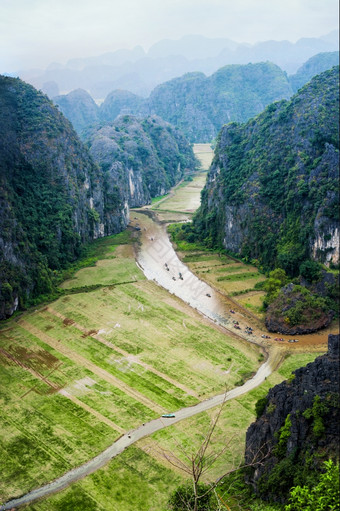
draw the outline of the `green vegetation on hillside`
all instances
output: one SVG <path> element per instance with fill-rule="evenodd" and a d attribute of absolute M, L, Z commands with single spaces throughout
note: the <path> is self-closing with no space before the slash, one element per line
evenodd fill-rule
<path fill-rule="evenodd" d="M 275 266 L 281 267 L 291 276 L 297 275 L 300 264 L 311 256 L 311 246 L 316 236 L 325 237 L 324 247 L 314 255 L 323 261 L 329 251 L 326 238 L 331 234 L 338 217 L 337 173 L 339 120 L 338 91 L 338 72 L 336 68 L 315 78 L 289 102 L 281 102 L 270 105 L 263 114 L 243 125 L 233 123 L 225 127 L 220 133 L 209 181 L 202 193 L 202 205 L 194 221 L 194 233 L 208 245 L 225 246 L 243 257 L 257 259 L 265 269 L 271 269 Z M 225 231 L 227 207 L 232 225 Z M 232 241 L 238 235 L 239 242 Z M 321 216 L 323 221 L 315 223 Z"/>
<path fill-rule="evenodd" d="M 196 163 L 191 146 L 177 130 L 158 118 L 136 119 L 125 115 L 110 127 L 94 129 L 89 147 L 100 165 L 95 164 L 88 150 L 75 133 L 70 123 L 48 99 L 45 95 L 18 79 L 0 77 L 0 128 L 2 134 L 0 144 L 0 320 L 10 316 L 16 311 L 56 294 L 56 283 L 65 269 L 73 265 L 80 256 L 84 245 L 94 239 L 122 231 L 128 223 L 128 206 L 144 205 L 150 201 L 150 197 L 162 194 L 182 178 L 188 170 L 194 171 Z M 76 91 L 75 98 L 87 98 L 86 92 Z"/>
<path fill-rule="evenodd" d="M 266 106 L 274 101 L 289 98 L 292 92 L 286 75 L 279 67 L 271 62 L 243 65 L 229 65 L 220 69 L 207 78 L 203 73 L 189 73 L 160 85 L 153 90 L 148 100 L 148 105 L 151 110 L 181 129 L 186 136 L 193 142 L 210 142 L 216 135 L 223 124 L 231 121 L 244 122 L 261 112 Z"/>
<path fill-rule="evenodd" d="M 76 89 L 65 95 L 55 96 L 52 101 L 58 106 L 66 118 L 70 120 L 75 130 L 80 133 L 82 129 L 98 122 L 98 112 L 99 108 L 88 92 L 82 89 Z"/>
<path fill-rule="evenodd" d="M 0 318 L 10 315 L 16 307 L 24 305 L 41 295 L 48 294 L 53 290 L 55 273 L 79 257 L 81 244 L 93 237 L 94 221 L 92 217 L 89 199 L 92 193 L 96 169 L 88 153 L 77 137 L 69 123 L 43 94 L 18 79 L 0 77 L 0 126 L 2 134 L 0 144 L 0 225 L 1 239 L 0 294 Z"/>
<path fill-rule="evenodd" d="M 182 134 L 175 128 L 158 117 L 154 116 L 142 118 L 125 115 L 108 124 L 90 129 L 84 135 L 93 157 L 101 167 L 109 194 L 119 194 L 132 207 L 138 207 L 149 203 L 152 197 L 163 195 L 189 171 L 195 171 L 196 161 L 191 147 Z"/>
<path fill-rule="evenodd" d="M 332 68 L 334 66 L 339 65 L 339 51 L 335 51 L 333 52 L 327 52 L 319 53 L 313 56 L 299 68 L 295 74 L 289 77 L 289 80 L 293 90 L 295 92 L 309 81 L 312 77 L 325 71 Z"/>

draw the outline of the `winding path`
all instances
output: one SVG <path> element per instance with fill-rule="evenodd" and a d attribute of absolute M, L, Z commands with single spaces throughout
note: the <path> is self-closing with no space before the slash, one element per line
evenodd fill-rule
<path fill-rule="evenodd" d="M 59 478 L 19 498 L 10 501 L 0 507 L 0 511 L 10 510 L 18 507 L 66 488 L 71 484 L 94 472 L 105 465 L 107 462 L 122 452 L 128 447 L 143 438 L 161 429 L 222 404 L 225 401 L 241 396 L 262 383 L 270 374 L 280 361 L 278 351 L 261 366 L 255 376 L 246 382 L 243 386 L 237 387 L 226 393 L 218 395 L 201 402 L 195 406 L 184 408 L 176 412 L 175 417 L 166 419 L 162 418 L 153 420 L 125 434 L 121 437 L 113 444 L 97 456 L 86 463 L 66 473 Z"/>
<path fill-rule="evenodd" d="M 142 229 L 141 234 L 141 245 L 136 255 L 137 263 L 141 268 L 148 279 L 156 281 L 160 285 L 189 304 L 199 312 L 224 328 L 232 327 L 232 319 L 229 314 L 224 314 L 228 308 L 220 293 L 194 275 L 179 259 L 171 244 L 164 227 L 148 215 L 136 213 Z M 59 478 L 18 498 L 12 500 L 0 506 L 0 511 L 11 510 L 64 489 L 73 483 L 96 471 L 137 441 L 173 424 L 220 405 L 225 401 L 241 396 L 258 386 L 266 379 L 279 364 L 283 355 L 281 351 L 272 347 L 267 360 L 259 369 L 255 375 L 243 385 L 235 388 L 228 392 L 212 397 L 193 406 L 176 411 L 174 418 L 158 418 L 124 434 L 104 451 L 84 464 L 66 473 Z M 230 334 L 244 341 L 248 341 L 264 346 L 259 337 L 261 331 L 255 336 L 239 336 L 230 328 Z M 97 335 L 97 340 L 104 342 Z M 183 279 L 178 278 L 181 272 Z M 165 264 L 170 268 L 166 270 Z"/>
<path fill-rule="evenodd" d="M 204 315 L 225 328 L 232 320 L 225 315 L 226 308 L 225 304 L 218 293 L 207 284 L 198 279 L 179 259 L 171 244 L 164 227 L 145 215 L 138 215 L 143 228 L 141 239 L 142 243 L 137 255 L 137 263 L 143 270 L 148 279 L 155 280 L 166 289 L 188 303 Z M 175 423 L 220 405 L 225 401 L 241 396 L 261 384 L 271 373 L 280 362 L 281 356 L 279 350 L 273 350 L 266 362 L 262 364 L 255 376 L 246 382 L 243 386 L 237 387 L 226 393 L 220 394 L 201 402 L 196 405 L 176 411 L 174 418 L 158 418 L 124 434 L 104 451 L 84 464 L 66 473 L 57 479 L 16 499 L 10 501 L 0 506 L 0 511 L 11 510 L 64 489 L 73 483 L 96 471 L 137 441 Z M 183 279 L 171 279 L 176 273 L 177 277 L 180 271 L 183 275 Z M 172 268 L 167 272 L 164 267 L 164 260 Z M 236 332 L 230 332 L 236 336 Z M 207 293 L 211 295 L 207 298 Z"/>
<path fill-rule="evenodd" d="M 143 228 L 141 239 L 142 243 L 137 255 L 137 262 L 149 280 L 155 280 L 158 284 L 185 301 L 198 311 L 224 328 L 232 325 L 231 319 L 225 316 L 226 306 L 221 297 L 216 291 L 197 277 L 180 261 L 171 244 L 164 227 L 153 220 L 143 215 L 139 215 L 139 220 L 144 217 Z M 193 406 L 176 411 L 174 418 L 158 418 L 124 434 L 109 447 L 97 456 L 84 464 L 66 473 L 57 479 L 16 499 L 10 501 L 0 506 L 0 511 L 11 510 L 66 488 L 71 484 L 98 470 L 131 445 L 139 440 L 173 424 L 220 405 L 225 401 L 241 396 L 258 386 L 266 379 L 280 362 L 282 356 L 279 350 L 271 350 L 268 359 L 259 369 L 255 375 L 243 385 L 235 388 L 228 392 L 212 397 Z M 171 269 L 165 272 L 164 265 L 165 261 Z M 180 271 L 183 276 L 183 280 L 178 278 Z M 236 332 L 230 331 L 236 338 Z M 248 340 L 254 342 L 250 337 Z"/>

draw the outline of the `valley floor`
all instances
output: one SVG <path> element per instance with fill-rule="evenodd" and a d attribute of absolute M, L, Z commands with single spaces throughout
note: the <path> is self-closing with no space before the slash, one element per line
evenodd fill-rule
<path fill-rule="evenodd" d="M 0 396 L 1 502 L 17 497 L 56 478 L 100 453 L 121 436 L 167 412 L 175 412 L 239 385 L 257 371 L 263 359 L 263 349 L 237 336 L 232 326 L 234 316 L 242 322 L 257 321 L 255 336 L 261 340 L 261 317 L 240 303 L 226 326 L 229 331 L 205 317 L 182 300 L 146 278 L 135 262 L 134 246 L 139 235 L 134 227 L 136 220 L 132 211 L 132 224 L 127 233 L 96 241 L 103 255 L 95 266 L 81 270 L 63 286 L 67 294 L 49 305 L 24 314 L 4 324 L 0 332 L 0 375 L 2 383 Z M 103 467 L 60 492 L 22 507 L 34 511 L 94 511 L 164 511 L 169 495 L 186 477 L 168 461 L 169 453 L 184 461 L 187 454 L 197 450 L 217 410 L 212 409 L 179 422 L 135 443 Z M 265 349 L 282 349 L 282 364 L 257 388 L 224 404 L 211 447 L 217 450 L 230 441 L 230 447 L 209 472 L 206 480 L 214 480 L 243 459 L 245 431 L 254 418 L 254 403 L 266 394 L 270 387 L 288 377 L 294 369 L 312 360 L 326 349 L 326 332 L 313 349 L 302 341 L 297 345 L 278 345 L 271 341 L 264 342 Z M 159 222 L 183 216 L 182 207 L 189 192 L 180 186 L 178 192 L 183 198 L 176 199 L 177 193 L 156 205 Z M 181 258 L 201 277 L 217 289 L 221 283 L 207 271 L 217 264 L 211 257 L 200 263 L 187 251 Z M 238 262 L 222 262 L 220 275 L 235 275 L 254 271 L 240 270 Z M 135 213 L 144 235 L 148 235 L 150 219 L 143 214 Z M 192 193 L 198 193 L 203 177 L 188 183 Z M 227 288 L 221 289 L 228 300 Z M 85 286 L 97 285 L 95 291 Z M 233 284 L 242 280 L 230 279 Z"/>

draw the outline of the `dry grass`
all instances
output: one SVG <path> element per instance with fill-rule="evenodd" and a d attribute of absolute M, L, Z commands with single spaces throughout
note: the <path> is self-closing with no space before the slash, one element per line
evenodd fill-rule
<path fill-rule="evenodd" d="M 211 144 L 194 144 L 194 153 L 200 161 L 202 166 L 203 171 L 204 170 L 208 170 L 210 166 L 213 156 L 213 151 L 210 145 Z"/>
<path fill-rule="evenodd" d="M 206 180 L 206 171 L 197 173 L 191 182 L 185 182 L 177 187 L 167 198 L 153 205 L 152 209 L 158 211 L 180 212 L 189 213 L 194 213 L 200 204 L 200 192 L 203 188 Z"/>

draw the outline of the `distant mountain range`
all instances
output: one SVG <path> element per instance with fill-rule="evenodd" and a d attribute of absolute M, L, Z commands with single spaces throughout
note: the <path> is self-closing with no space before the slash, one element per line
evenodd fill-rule
<path fill-rule="evenodd" d="M 54 101 L 79 133 L 85 128 L 95 124 L 112 122 L 120 115 L 132 114 L 142 116 L 155 114 L 181 129 L 191 142 L 209 142 L 216 136 L 222 125 L 232 121 L 244 122 L 263 111 L 268 104 L 281 99 L 289 99 L 297 89 L 309 81 L 311 77 L 336 65 L 339 59 L 339 52 L 329 52 L 316 55 L 303 64 L 296 74 L 289 77 L 276 65 L 270 62 L 242 65 L 226 65 L 208 77 L 202 72 L 188 73 L 159 85 L 153 90 L 147 99 L 126 90 L 113 90 L 99 107 L 86 91 L 78 89 L 68 94 L 54 97 Z"/>
<path fill-rule="evenodd" d="M 104 99 L 113 89 L 124 89 L 145 97 L 159 84 L 189 72 L 202 72 L 209 75 L 221 67 L 230 64 L 243 64 L 254 63 L 268 60 L 276 64 L 289 74 L 294 73 L 307 59 L 320 52 L 330 52 L 338 50 L 338 29 L 324 36 L 317 38 L 303 38 L 294 43 L 287 41 L 265 41 L 254 44 L 238 43 L 226 38 L 211 39 L 197 35 L 189 35 L 177 40 L 162 40 L 155 44 L 146 53 L 140 45 L 130 50 L 124 49 L 94 57 L 71 59 L 66 65 L 52 64 L 45 70 L 19 71 L 17 76 L 49 94 L 53 88 L 53 97 L 60 92 L 64 94 L 78 88 L 86 89 L 96 100 Z"/>
<path fill-rule="evenodd" d="M 307 62 L 302 65 L 294 75 L 290 76 L 290 81 L 293 91 L 296 92 L 301 87 L 305 84 L 314 76 L 322 72 L 332 68 L 334 66 L 339 65 L 339 51 L 330 52 L 322 53 L 316 55 L 310 58 Z"/>

